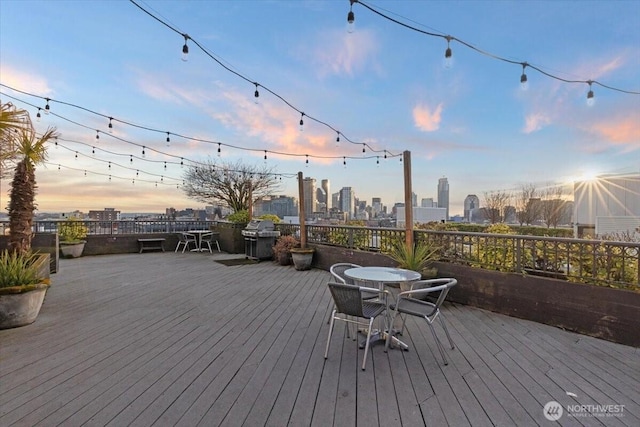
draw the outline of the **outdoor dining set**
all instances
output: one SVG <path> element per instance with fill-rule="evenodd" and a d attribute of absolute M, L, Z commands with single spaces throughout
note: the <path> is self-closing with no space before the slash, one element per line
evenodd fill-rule
<path fill-rule="evenodd" d="M 208 230 L 188 230 L 190 231 L 178 233 L 178 242 L 174 251 L 177 252 L 181 249 L 183 254 L 187 249 L 193 252 L 203 252 L 207 251 L 212 253 L 212 245 L 215 244 L 217 248 L 218 252 L 221 252 L 218 240 L 219 233 Z"/>
<path fill-rule="evenodd" d="M 403 334 L 406 315 L 424 319 L 428 324 L 445 365 L 448 364 L 444 348 L 435 331 L 434 324 L 438 318 L 453 351 L 454 344 L 443 318 L 440 309 L 450 289 L 457 284 L 457 280 L 452 278 L 444 278 L 421 280 L 421 273 L 405 269 L 384 267 L 364 267 L 349 263 L 336 263 L 331 266 L 332 281 L 327 284 L 335 304 L 329 320 L 330 324 L 324 358 L 328 358 L 331 339 L 336 320 L 347 322 L 347 336 L 356 339 L 359 332 L 367 337 L 358 343 L 364 350 L 362 370 L 365 370 L 369 347 L 374 343 L 382 341 L 385 345 L 385 352 L 392 347 L 398 347 L 407 351 L 409 346 L 397 337 Z M 395 328 L 397 317 L 401 318 L 401 329 Z M 354 325 L 360 329 L 351 332 L 349 325 Z M 395 295 L 389 289 L 400 289 Z M 374 328 L 374 323 L 378 319 L 378 328 Z"/>

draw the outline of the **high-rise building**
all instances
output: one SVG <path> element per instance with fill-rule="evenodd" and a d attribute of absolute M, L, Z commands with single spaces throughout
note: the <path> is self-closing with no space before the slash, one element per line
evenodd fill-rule
<path fill-rule="evenodd" d="M 351 187 L 344 187 L 340 190 L 339 203 L 339 207 L 341 211 L 347 213 L 347 219 L 351 219 L 355 217 L 355 195 Z"/>
<path fill-rule="evenodd" d="M 324 199 L 325 205 L 325 212 L 328 216 L 328 214 L 330 207 L 330 202 L 329 198 L 331 194 L 330 191 L 330 183 L 328 179 L 325 179 L 321 180 L 321 187 L 324 192 L 325 196 L 325 201 Z"/>
<path fill-rule="evenodd" d="M 438 192 L 437 199 L 438 207 L 446 209 L 446 220 L 450 219 L 449 218 L 449 186 L 447 178 L 445 177 L 439 179 L 438 184 Z"/>
<path fill-rule="evenodd" d="M 305 177 L 303 181 L 303 202 L 304 210 L 306 215 L 310 215 L 315 212 L 317 207 L 316 196 L 316 192 L 315 190 L 316 186 L 316 182 L 315 178 Z"/>
<path fill-rule="evenodd" d="M 376 217 L 382 212 L 382 207 L 381 198 L 377 197 L 373 197 L 375 198 L 372 198 L 372 208 L 373 216 Z"/>
<path fill-rule="evenodd" d="M 417 199 L 418 197 L 416 193 L 414 192 L 412 192 L 411 196 L 412 202 L 412 206 L 417 206 Z"/>
<path fill-rule="evenodd" d="M 422 198 L 421 201 L 421 207 L 425 207 L 430 208 L 437 207 L 435 203 L 434 202 L 433 198 Z"/>
<path fill-rule="evenodd" d="M 478 197 L 474 194 L 469 194 L 464 201 L 464 217 L 465 221 L 470 222 L 474 222 L 474 214 L 480 207 L 480 201 Z"/>

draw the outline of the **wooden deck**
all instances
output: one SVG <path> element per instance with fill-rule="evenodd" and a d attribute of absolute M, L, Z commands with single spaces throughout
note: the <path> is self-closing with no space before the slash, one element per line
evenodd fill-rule
<path fill-rule="evenodd" d="M 326 284 L 331 276 L 325 270 L 297 271 L 268 262 L 228 267 L 214 261 L 232 255 L 167 252 L 87 257 L 62 261 L 37 322 L 29 326 L 0 332 L 0 426 L 127 426 L 132 425 L 179 426 L 312 426 L 466 426 L 521 426 L 553 424 L 543 416 L 543 406 L 553 399 L 565 409 L 559 425 L 640 426 L 640 350 L 465 306 L 446 304 L 444 312 L 457 349 L 447 351 L 450 364 L 444 367 L 426 324 L 410 320 L 403 338 L 410 346 L 410 351 L 392 350 L 385 354 L 383 345 L 373 346 L 366 372 L 360 369 L 362 352 L 354 341 L 338 337 L 345 332 L 342 323 L 335 334 L 327 361 L 323 359 L 331 303 Z M 605 415 L 600 407 L 581 407 L 569 405 L 607 405 L 608 411 L 619 410 L 618 416 Z"/>

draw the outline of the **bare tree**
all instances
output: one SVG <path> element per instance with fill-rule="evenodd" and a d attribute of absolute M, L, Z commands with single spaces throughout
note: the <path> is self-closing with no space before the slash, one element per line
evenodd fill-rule
<path fill-rule="evenodd" d="M 547 228 L 551 227 L 556 228 L 564 215 L 567 204 L 562 198 L 564 192 L 562 186 L 548 186 L 543 192 L 543 200 L 541 204 L 541 215 L 547 226 Z"/>
<path fill-rule="evenodd" d="M 530 225 L 540 218 L 540 205 L 538 197 L 538 191 L 534 183 L 530 183 L 528 184 L 523 184 L 515 197 L 516 217 L 521 226 L 524 224 Z"/>
<path fill-rule="evenodd" d="M 503 213 L 509 199 L 510 199 L 510 195 L 506 191 L 498 190 L 500 191 L 486 192 L 484 194 L 484 206 L 486 210 L 487 219 L 493 224 L 501 222 L 503 219 Z"/>
<path fill-rule="evenodd" d="M 210 203 L 221 202 L 227 205 L 236 212 L 249 209 L 249 201 L 273 193 L 279 186 L 279 181 L 277 175 L 272 168 L 252 166 L 244 164 L 240 161 L 233 163 L 226 163 L 218 164 L 210 159 L 203 164 L 189 166 L 185 174 L 185 184 L 183 188 L 188 197 L 193 198 L 204 203 Z"/>

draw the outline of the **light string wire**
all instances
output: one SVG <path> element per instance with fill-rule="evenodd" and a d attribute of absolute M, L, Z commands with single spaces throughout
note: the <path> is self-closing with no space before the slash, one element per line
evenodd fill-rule
<path fill-rule="evenodd" d="M 108 119 L 110 123 L 115 122 L 130 126 L 139 129 L 160 133 L 165 135 L 178 137 L 186 140 L 246 151 L 258 153 L 264 153 L 289 157 L 327 159 L 337 160 L 346 158 L 353 160 L 379 159 L 379 155 L 350 156 L 340 155 L 333 156 L 312 154 L 296 153 L 291 153 L 279 151 L 243 147 L 227 143 L 188 136 L 173 132 L 164 131 L 113 117 L 76 104 L 47 97 L 44 97 L 18 89 L 0 82 L 0 86 L 25 95 L 44 100 L 48 103 L 55 103 L 78 109 L 103 118 Z M 49 113 L 66 121 L 89 130 L 95 131 L 99 134 L 108 135 L 113 138 L 129 144 L 135 145 L 141 148 L 148 148 L 152 151 L 168 156 L 179 158 L 180 156 L 169 154 L 152 148 L 145 145 L 125 140 L 90 126 L 82 124 L 52 112 L 48 109 Z M 36 105 L 6 93 L 0 90 L 0 95 L 3 95 L 42 111 L 42 108 Z M 382 150 L 385 158 L 401 156 L 398 154 L 394 154 L 386 150 Z"/>
<path fill-rule="evenodd" d="M 326 122 L 308 114 L 296 107 L 282 96 L 262 84 L 250 79 L 242 74 L 232 69 L 223 63 L 198 42 L 186 33 L 181 32 L 176 28 L 144 8 L 133 0 L 128 0 L 146 14 L 168 28 L 172 31 L 184 37 L 186 46 L 187 40 L 191 40 L 199 49 L 223 68 L 227 71 L 235 75 L 241 79 L 255 86 L 256 90 L 260 87 L 275 97 L 279 99 L 285 104 L 300 115 L 326 127 L 336 133 L 338 137 L 342 137 L 346 141 L 352 144 L 367 148 L 374 153 L 383 153 L 390 157 L 402 156 L 402 153 L 394 153 L 385 149 L 382 150 L 374 148 L 366 142 L 361 142 L 353 141 L 342 132 Z"/>
<path fill-rule="evenodd" d="M 596 80 L 587 80 L 567 79 L 550 73 L 540 68 L 525 61 L 517 61 L 502 57 L 491 53 L 453 36 L 426 31 L 412 26 L 389 16 L 383 13 L 371 6 L 359 0 L 349 0 L 352 4 L 356 3 L 361 5 L 372 12 L 387 20 L 419 33 L 434 37 L 442 38 L 448 41 L 455 41 L 485 56 L 508 63 L 522 66 L 523 70 L 527 67 L 532 69 L 550 78 L 567 83 L 574 83 L 587 84 L 591 87 L 594 84 L 610 90 L 633 95 L 640 95 L 640 91 L 635 91 L 618 88 L 605 84 Z"/>

